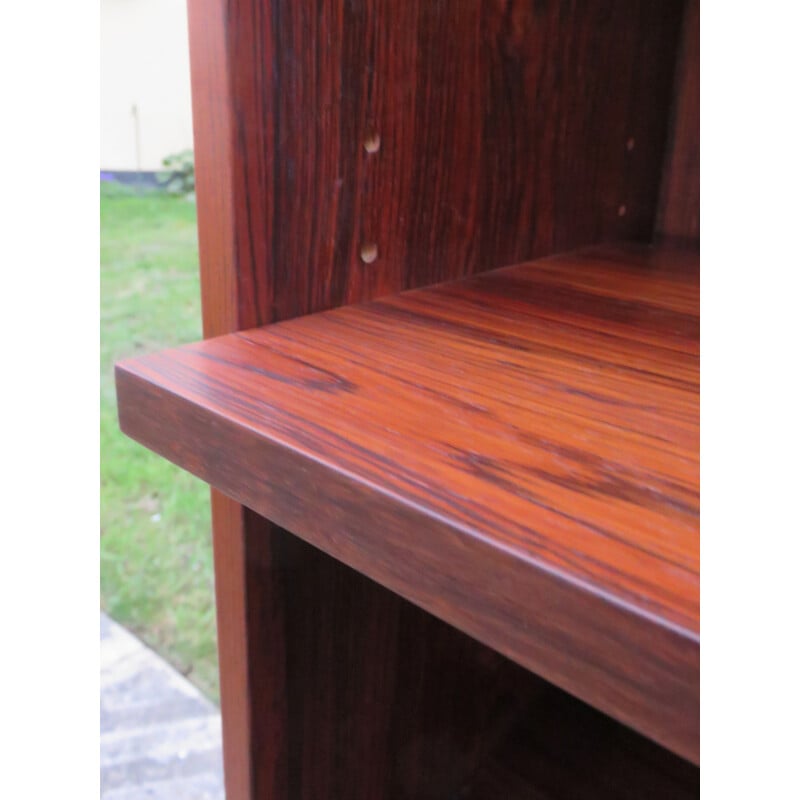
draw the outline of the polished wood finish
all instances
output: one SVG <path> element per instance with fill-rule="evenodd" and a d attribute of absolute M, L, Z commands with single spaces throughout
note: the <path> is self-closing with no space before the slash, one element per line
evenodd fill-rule
<path fill-rule="evenodd" d="M 250 325 L 239 319 L 237 249 L 237 219 L 234 213 L 234 175 L 237 165 L 234 137 L 235 103 L 231 88 L 227 54 L 226 21 L 226 3 L 215 0 L 192 0 L 188 4 L 188 16 L 190 45 L 197 211 L 201 280 L 203 331 L 206 337 L 228 333 Z"/>
<path fill-rule="evenodd" d="M 251 734 L 259 745 L 253 754 L 253 794 L 258 797 L 325 798 L 401 798 L 431 800 L 452 796 L 501 742 L 541 682 L 502 657 L 292 535 L 277 531 L 264 531 L 271 535 L 247 536 L 247 585 L 260 592 L 257 601 L 249 604 L 248 624 L 268 642 L 251 656 L 251 684 L 257 691 Z M 248 511 L 247 531 L 264 524 L 256 514 Z"/>
<path fill-rule="evenodd" d="M 487 756 L 456 797 L 474 800 L 597 800 L 676 800 L 700 797 L 698 769 L 551 686 L 543 685 L 529 700 L 502 742 Z"/>
<path fill-rule="evenodd" d="M 231 283 L 237 300 L 236 327 L 257 326 L 595 242 L 651 238 L 656 212 L 682 6 L 678 0 L 611 0 L 584 4 L 545 0 L 515 4 L 506 0 L 375 0 L 311 2 L 247 0 L 222 5 L 202 0 L 192 31 L 201 30 L 193 56 L 194 70 L 220 67 L 227 85 L 212 95 L 199 77 L 194 102 L 204 133 L 220 140 L 198 163 L 198 179 L 211 158 L 221 157 L 231 203 L 219 215 L 234 215 L 227 250 L 235 256 L 234 274 L 223 279 L 226 308 Z M 359 257 L 363 245 L 376 245 L 377 259 L 367 264 Z M 221 17 L 225 20 L 208 55 L 205 39 Z M 378 133 L 379 151 L 369 154 L 363 145 Z M 206 306 L 218 303 L 209 279 L 206 283 Z M 218 220 L 204 224 L 206 236 L 213 237 Z"/>
<path fill-rule="evenodd" d="M 699 240 L 700 228 L 700 69 L 699 59 L 700 39 L 699 0 L 687 0 L 676 73 L 672 116 L 656 232 L 661 236 L 676 239 Z"/>
<path fill-rule="evenodd" d="M 263 745 L 254 761 L 254 795 L 266 797 L 321 798 L 402 798 L 424 800 L 458 797 L 487 800 L 539 797 L 565 798 L 689 798 L 698 796 L 698 771 L 693 766 L 571 698 L 354 571 L 296 537 L 286 534 L 248 537 L 249 586 L 259 587 L 263 595 L 249 609 L 263 609 L 264 619 L 249 621 L 273 646 L 256 650 L 253 683 L 267 712 L 253 716 L 253 737 Z M 318 732 L 301 747 L 297 743 L 310 728 Z M 265 522 L 251 511 L 250 529 Z M 346 660 L 359 678 L 336 666 Z"/>
<path fill-rule="evenodd" d="M 233 500 L 211 487 L 211 500 L 218 652 L 225 783 L 227 798 L 252 798 L 253 765 L 253 737 L 254 699 L 260 697 L 258 684 L 251 685 L 251 652 L 254 656 L 260 651 L 249 642 L 248 609 L 250 602 L 246 577 L 246 536 L 245 509 Z M 262 533 L 268 533 L 269 524 L 264 520 L 260 520 Z"/>
<path fill-rule="evenodd" d="M 144 357 L 118 366 L 121 426 L 131 435 L 260 513 L 486 644 L 690 759 L 698 759 L 699 580 L 698 499 L 698 280 L 696 251 L 620 246 L 593 249 L 524 265 Z"/>
<path fill-rule="evenodd" d="M 236 150 L 233 132 L 235 125 L 235 97 L 230 81 L 226 19 L 229 15 L 226 0 L 192 0 L 188 4 L 189 41 L 190 45 L 197 211 L 204 336 L 213 336 L 237 330 L 241 327 L 239 315 L 236 239 L 237 223 L 233 201 Z M 259 651 L 250 640 L 247 620 L 248 594 L 245 549 L 247 531 L 243 507 L 212 488 L 211 497 L 218 649 L 226 797 L 230 800 L 253 800 L 253 697 L 259 697 L 257 687 L 250 684 L 250 653 Z"/>
<path fill-rule="evenodd" d="M 546 0 L 521 4 L 498 0 L 309 2 L 281 0 L 189 0 L 189 13 L 204 333 L 213 337 L 601 240 L 649 237 L 653 228 L 682 3 L 612 0 L 587 6 Z M 371 581 L 344 580 L 334 559 L 306 554 L 316 588 L 302 592 L 302 608 L 285 580 L 281 554 L 302 545 L 290 533 L 212 490 L 219 651 L 227 798 L 308 796 L 332 777 L 332 765 L 357 734 L 363 762 L 395 763 L 386 755 L 401 743 L 428 741 L 423 722 L 388 725 L 379 707 L 412 707 L 419 719 L 437 719 L 436 747 L 424 770 L 413 757 L 387 774 L 384 797 L 403 797 L 401 787 L 437 786 L 449 770 L 443 754 L 495 724 L 491 706 L 475 714 L 472 735 L 457 711 L 465 688 L 492 680 L 499 656 L 447 626 L 432 627 L 427 614 Z M 290 651 L 330 652 L 315 622 L 322 608 L 350 608 L 353 593 L 373 621 L 370 630 L 403 630 L 426 664 L 416 679 L 388 684 L 379 677 L 394 672 L 399 651 L 394 639 L 359 639 L 359 614 L 338 612 L 335 625 L 350 644 L 318 667 L 329 680 L 286 668 Z M 360 713 L 356 732 L 351 709 L 333 694 L 370 684 L 375 723 Z M 452 677 L 448 647 L 458 651 L 464 686 Z M 368 264 L 360 259 L 361 247 L 375 243 L 378 256 Z M 317 720 L 292 709 L 337 708 Z M 375 784 L 366 783 L 347 797 L 375 797 Z M 268 675 L 283 675 L 286 704 Z M 316 772 L 298 785 L 297 765 Z M 363 148 L 380 136 L 376 152 Z"/>
<path fill-rule="evenodd" d="M 682 3 L 614 0 L 586 5 L 557 2 L 510 3 L 505 0 L 294 2 L 287 0 L 189 0 L 204 333 L 215 336 L 443 280 L 593 242 L 649 238 L 656 224 L 656 201 L 661 183 L 660 220 L 686 214 L 679 169 L 662 171 Z M 212 499 L 227 797 L 232 800 L 266 797 L 442 797 L 479 766 L 511 720 L 493 693 L 483 702 L 465 701 L 486 686 L 510 686 L 517 708 L 537 685 L 534 675 L 512 670 L 502 657 L 215 490 Z M 642 715 L 637 690 L 604 683 L 601 664 L 597 692 L 614 708 Z M 308 522 L 322 539 L 337 540 L 336 515 Z M 549 665 L 567 687 L 584 679 L 569 664 Z M 557 610 L 560 603 L 558 583 L 541 595 Z M 376 257 L 368 263 L 359 257 L 363 246 L 375 244 Z M 644 632 L 621 625 L 628 643 Z M 664 726 L 675 726 L 682 712 L 680 702 Z"/>

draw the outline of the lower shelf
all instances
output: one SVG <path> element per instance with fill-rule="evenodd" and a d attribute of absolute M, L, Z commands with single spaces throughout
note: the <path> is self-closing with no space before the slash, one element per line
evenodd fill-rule
<path fill-rule="evenodd" d="M 253 754 L 255 797 L 415 800 L 533 800 L 695 798 L 699 769 L 598 712 L 288 532 L 270 526 L 248 510 L 247 561 L 248 619 L 252 736 L 243 746 Z"/>
<path fill-rule="evenodd" d="M 567 800 L 681 800 L 699 797 L 699 768 L 669 752 L 552 686 L 544 685 L 512 726 L 501 744 L 482 763 L 475 774 L 453 797 L 473 800 Z"/>

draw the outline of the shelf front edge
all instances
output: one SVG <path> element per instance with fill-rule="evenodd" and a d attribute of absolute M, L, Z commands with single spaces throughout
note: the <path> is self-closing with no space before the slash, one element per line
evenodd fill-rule
<path fill-rule="evenodd" d="M 504 655 L 694 763 L 699 763 L 699 639 L 690 632 L 658 622 L 584 585 L 571 581 L 453 524 L 262 435 L 138 371 L 135 358 L 115 367 L 120 425 L 124 433 L 282 527 Z"/>

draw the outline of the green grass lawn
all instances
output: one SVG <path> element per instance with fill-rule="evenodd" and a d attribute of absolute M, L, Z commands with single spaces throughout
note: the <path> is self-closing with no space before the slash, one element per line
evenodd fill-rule
<path fill-rule="evenodd" d="M 104 187 L 101 198 L 101 604 L 110 616 L 135 632 L 216 701 L 218 694 L 209 499 L 206 485 L 124 436 L 118 427 L 112 363 L 121 358 L 195 340 L 201 337 L 201 321 L 195 205 L 182 198 L 151 194 L 136 195 L 121 189 Z"/>

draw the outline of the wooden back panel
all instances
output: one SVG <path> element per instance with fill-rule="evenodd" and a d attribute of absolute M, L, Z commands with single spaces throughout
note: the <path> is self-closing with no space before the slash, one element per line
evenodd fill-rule
<path fill-rule="evenodd" d="M 700 232 L 700 148 L 699 23 L 699 0 L 688 0 L 686 9 L 676 70 L 672 115 L 668 147 L 664 162 L 664 173 L 657 224 L 658 236 L 699 241 Z"/>
<path fill-rule="evenodd" d="M 238 327 L 249 327 L 366 299 L 590 243 L 651 237 L 656 209 L 682 6 L 680 0 L 607 0 L 593 3 L 495 0 L 323 0 L 232 0 L 216 13 L 225 22 L 222 31 L 197 36 L 198 20 L 193 26 L 194 71 L 211 51 L 220 89 L 210 97 L 206 86 L 196 93 L 198 150 L 204 137 L 215 136 L 214 156 L 227 160 L 229 207 L 200 227 L 219 227 L 221 214 L 232 213 Z M 210 201 L 201 185 L 218 166 L 205 163 L 198 152 L 198 185 L 202 203 Z M 362 245 L 375 244 L 378 257 L 370 264 L 360 259 Z M 364 141 L 379 135 L 379 151 L 367 153 Z M 199 7 L 218 5 L 208 0 L 195 0 Z M 209 51 L 208 35 L 217 39 Z"/>

